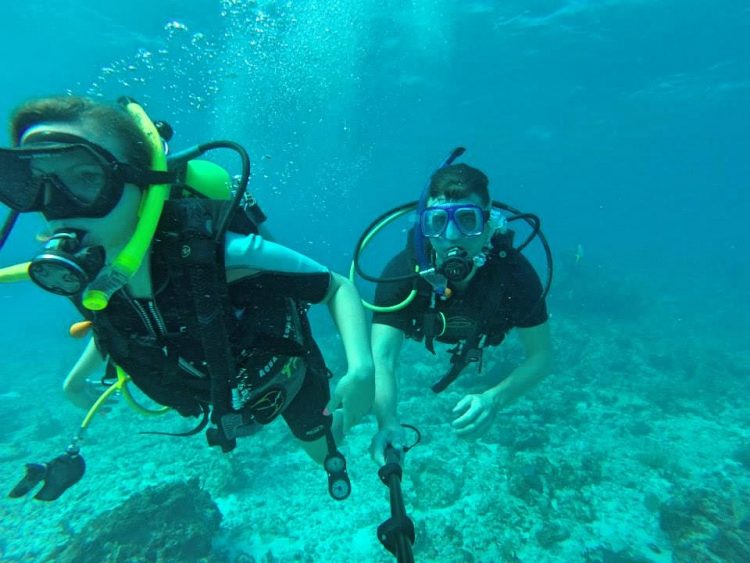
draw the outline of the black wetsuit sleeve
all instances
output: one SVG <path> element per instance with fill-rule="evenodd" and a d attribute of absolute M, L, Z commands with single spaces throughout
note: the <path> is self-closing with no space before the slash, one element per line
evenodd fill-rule
<path fill-rule="evenodd" d="M 311 259 L 287 247 L 264 239 L 258 235 L 237 235 L 229 232 L 226 239 L 226 248 L 225 257 L 227 270 L 237 269 L 254 273 L 231 284 L 253 287 L 262 292 L 267 291 L 309 303 L 318 303 L 324 300 L 328 293 L 332 282 L 332 275 L 328 269 Z"/>
<path fill-rule="evenodd" d="M 259 273 L 245 280 L 245 284 L 250 284 L 261 290 L 266 290 L 300 301 L 314 304 L 322 302 L 327 295 L 331 284 L 331 276 L 330 272 L 314 273 L 300 273 L 294 274 L 268 271 Z"/>
<path fill-rule="evenodd" d="M 413 281 L 408 280 L 396 282 L 379 282 L 376 287 L 374 304 L 378 306 L 391 306 L 401 303 L 407 298 L 413 287 Z M 391 326 L 408 333 L 413 325 L 416 314 L 414 302 L 398 311 L 390 312 L 374 312 L 372 320 L 373 324 L 382 324 Z M 396 277 L 406 275 L 413 271 L 406 251 L 402 251 L 388 262 L 381 275 L 382 278 Z"/>
<path fill-rule="evenodd" d="M 543 288 L 537 272 L 524 256 L 520 255 L 516 259 L 515 267 L 512 274 L 513 278 L 511 294 L 513 305 L 512 325 L 521 328 L 529 328 L 540 325 L 548 320 L 548 314 L 545 300 L 541 299 Z"/>

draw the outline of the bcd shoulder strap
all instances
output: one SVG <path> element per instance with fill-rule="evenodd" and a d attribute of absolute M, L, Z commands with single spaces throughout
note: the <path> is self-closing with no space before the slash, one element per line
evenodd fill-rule
<path fill-rule="evenodd" d="M 483 348 L 489 344 L 498 345 L 504 338 L 504 334 L 490 338 L 486 332 L 489 319 L 500 308 L 496 305 L 502 303 L 505 294 L 503 290 L 496 294 L 490 293 L 496 297 L 491 304 L 482 308 L 474 328 L 469 336 L 450 350 L 451 356 L 450 361 L 451 367 L 443 377 L 431 386 L 432 392 L 439 393 L 445 389 L 456 380 L 469 363 L 477 363 L 479 372 L 483 366 Z M 497 232 L 491 239 L 492 248 L 488 257 L 488 261 L 504 260 L 516 252 L 513 246 L 514 231 L 507 229 L 503 232 Z M 434 353 L 432 341 L 435 334 L 431 334 L 430 342 L 425 341 L 426 348 Z M 434 304 L 426 314 L 435 314 Z M 426 318 L 425 327 L 429 325 L 429 319 Z"/>
<path fill-rule="evenodd" d="M 230 314 L 230 309 L 224 265 L 223 239 L 218 244 L 215 239 L 216 221 L 229 202 L 196 198 L 183 198 L 167 202 L 163 219 L 164 232 L 177 238 L 171 242 L 179 244 L 179 257 L 195 310 L 196 332 L 200 340 L 210 379 L 211 420 L 218 428 L 209 430 L 209 442 L 213 445 L 219 445 L 224 452 L 232 451 L 236 445 L 237 414 L 232 408 L 231 382 L 235 379 L 237 372 L 225 319 Z"/>

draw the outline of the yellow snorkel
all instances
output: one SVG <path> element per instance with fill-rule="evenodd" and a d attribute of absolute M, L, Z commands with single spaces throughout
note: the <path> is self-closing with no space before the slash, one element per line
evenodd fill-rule
<path fill-rule="evenodd" d="M 112 295 L 118 290 L 125 286 L 142 264 L 154 236 L 165 202 L 168 198 L 170 189 L 169 184 L 154 184 L 146 188 L 139 214 L 140 218 L 132 238 L 111 264 L 103 269 L 83 293 L 82 303 L 87 309 L 97 311 L 106 308 Z M 167 171 L 167 159 L 158 131 L 141 106 L 131 99 L 123 97 L 120 101 L 145 135 L 150 145 L 152 156 L 151 169 L 157 171 Z"/>

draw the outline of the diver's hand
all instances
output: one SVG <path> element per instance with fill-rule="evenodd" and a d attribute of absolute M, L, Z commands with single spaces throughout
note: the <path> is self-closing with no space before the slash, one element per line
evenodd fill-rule
<path fill-rule="evenodd" d="M 85 410 L 89 410 L 107 388 L 99 382 L 89 379 L 85 379 L 82 383 L 73 385 L 68 383 L 64 387 L 64 391 L 66 398 L 76 406 Z M 111 404 L 115 401 L 112 395 L 99 410 L 100 413 L 105 413 L 111 411 Z"/>
<path fill-rule="evenodd" d="M 470 394 L 465 396 L 457 403 L 452 412 L 460 415 L 452 422 L 452 426 L 460 437 L 476 438 L 484 434 L 491 425 L 497 411 L 497 406 L 490 393 L 486 392 L 479 394 Z"/>
<path fill-rule="evenodd" d="M 341 408 L 340 435 L 344 435 L 368 413 L 371 407 L 374 395 L 374 377 L 371 369 L 363 369 L 361 370 L 351 370 L 338 381 L 332 393 L 331 399 L 326 407 L 328 412 L 336 414 L 336 410 Z M 334 417 L 334 430 L 337 425 L 337 417 Z"/>
<path fill-rule="evenodd" d="M 403 454 L 405 438 L 405 430 L 400 424 L 389 424 L 381 428 L 374 436 L 371 441 L 371 444 L 369 449 L 371 457 L 378 466 L 385 465 L 385 450 L 388 445 L 392 446 L 398 453 L 400 458 L 403 458 Z"/>

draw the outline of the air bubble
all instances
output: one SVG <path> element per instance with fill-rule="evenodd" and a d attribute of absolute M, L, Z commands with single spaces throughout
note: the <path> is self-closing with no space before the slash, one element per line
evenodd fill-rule
<path fill-rule="evenodd" d="M 188 32 L 188 27 L 180 22 L 174 20 L 169 22 L 164 26 L 164 30 L 168 32 L 173 33 L 181 31 Z"/>

